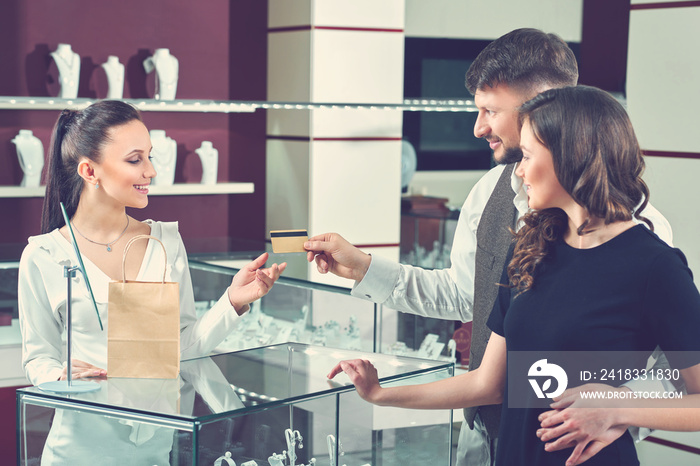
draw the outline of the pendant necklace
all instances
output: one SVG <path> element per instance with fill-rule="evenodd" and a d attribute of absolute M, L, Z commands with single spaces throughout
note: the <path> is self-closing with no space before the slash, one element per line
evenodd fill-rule
<path fill-rule="evenodd" d="M 153 61 L 156 71 L 157 76 L 155 93 L 159 94 L 161 83 L 165 89 L 172 89 L 177 82 L 178 78 L 178 71 L 173 61 L 174 57 L 169 55 L 165 56 L 154 56 Z M 163 78 L 168 75 L 169 80 Z"/>
<path fill-rule="evenodd" d="M 61 53 L 56 52 L 54 55 L 55 57 L 59 58 L 62 63 L 67 67 L 69 71 L 72 71 L 74 66 L 75 56 L 73 53 L 69 52 L 69 56 L 68 57 L 64 57 Z"/>
<path fill-rule="evenodd" d="M 101 246 L 106 246 L 108 252 L 112 252 L 112 245 L 116 242 L 124 235 L 128 228 L 130 220 L 127 214 L 127 221 L 126 225 L 124 229 L 117 238 L 109 242 L 105 243 L 95 241 L 88 238 L 80 232 L 74 224 L 72 224 L 74 229 L 77 231 L 79 235 L 88 241 L 94 244 L 103 245 Z"/>
<path fill-rule="evenodd" d="M 52 55 L 58 60 L 56 60 L 59 70 L 59 77 L 61 74 L 61 62 L 67 68 L 66 73 L 67 76 L 63 76 L 61 79 L 62 82 L 71 86 L 76 85 L 74 77 L 75 69 L 74 70 L 76 55 L 69 51 L 69 57 L 64 57 L 61 53 L 56 52 Z"/>
<path fill-rule="evenodd" d="M 153 157 L 155 162 L 162 166 L 170 166 L 173 158 L 173 151 L 170 149 L 169 138 L 166 137 L 164 141 L 160 145 L 166 146 L 163 148 L 158 147 L 160 142 L 156 142 L 152 147 L 152 151 Z"/>

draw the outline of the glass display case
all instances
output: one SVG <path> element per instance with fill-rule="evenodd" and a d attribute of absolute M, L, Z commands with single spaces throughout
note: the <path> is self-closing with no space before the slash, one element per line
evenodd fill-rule
<path fill-rule="evenodd" d="M 351 296 L 349 288 L 317 283 L 303 278 L 307 267 L 305 255 L 271 255 L 268 263 L 288 261 L 289 265 L 284 274 L 267 295 L 253 305 L 250 312 L 245 314 L 229 337 L 217 348 L 218 352 L 226 352 L 292 341 L 331 347 L 450 361 L 455 361 L 454 344 L 450 342 L 455 327 L 452 321 L 432 319 L 402 313 L 368 301 Z M 204 313 L 229 285 L 238 268 L 263 252 L 266 246 L 258 241 L 256 250 L 243 245 L 235 245 L 240 250 L 224 253 L 195 253 L 190 256 L 190 268 L 197 310 Z M 2 297 L 0 309 L 0 346 L 6 353 L 6 359 L 13 361 L 13 373 L 0 376 L 3 386 L 25 385 L 19 358 L 21 342 L 17 309 L 17 283 L 18 261 L 0 262 L 0 273 L 5 279 L 0 290 Z M 210 262 L 229 264 L 224 266 Z"/>
<path fill-rule="evenodd" d="M 270 292 L 251 307 L 251 311 L 242 317 L 234 330 L 218 349 L 223 352 L 291 341 L 331 347 L 447 361 L 452 362 L 456 360 L 456 345 L 452 337 L 456 325 L 452 321 L 426 318 L 402 313 L 384 306 L 351 296 L 349 288 L 317 283 L 304 278 L 294 278 L 295 270 L 307 271 L 306 255 L 271 255 L 268 263 L 287 261 L 289 265 Z M 189 263 L 197 306 L 204 312 L 229 284 L 233 275 L 237 272 L 236 261 L 232 255 L 200 255 L 198 259 L 191 258 Z M 250 259 L 237 256 L 241 267 Z"/>
<path fill-rule="evenodd" d="M 21 340 L 20 339 L 18 321 L 18 307 L 17 294 L 18 272 L 18 262 L 0 262 L 0 345 L 19 344 Z"/>
<path fill-rule="evenodd" d="M 410 410 L 375 406 L 360 399 L 345 373 L 330 382 L 325 376 L 340 360 L 362 357 L 376 364 L 382 386 L 424 383 L 453 376 L 452 363 L 378 354 L 371 354 L 304 344 L 281 344 L 184 361 L 178 379 L 128 379 L 112 378 L 95 381 L 101 388 L 96 392 L 70 395 L 46 392 L 34 387 L 18 389 L 17 396 L 18 465 L 43 464 L 254 465 L 277 466 L 310 465 L 348 466 L 418 464 L 451 465 L 452 415 L 450 410 Z"/>

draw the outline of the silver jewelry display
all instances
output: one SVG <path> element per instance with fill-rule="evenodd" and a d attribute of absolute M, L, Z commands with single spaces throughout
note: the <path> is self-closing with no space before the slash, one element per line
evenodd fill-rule
<path fill-rule="evenodd" d="M 179 67 L 179 62 L 177 58 L 170 54 L 169 48 L 160 48 L 155 50 L 154 55 L 144 60 L 143 64 L 145 72 L 148 74 L 155 70 L 157 75 L 156 82 L 155 99 L 164 100 L 174 100 L 177 88 Z"/>
<path fill-rule="evenodd" d="M 236 464 L 232 457 L 231 453 L 227 451 L 224 456 L 219 457 L 214 463 L 214 466 L 236 466 Z"/>
<path fill-rule="evenodd" d="M 272 466 L 287 466 L 285 464 L 288 458 L 289 464 L 288 466 L 314 466 L 316 463 L 316 458 L 311 458 L 308 464 L 303 464 L 297 465 L 296 462 L 297 457 L 296 452 L 297 444 L 299 449 L 303 449 L 303 443 L 302 445 L 303 438 L 301 434 L 298 430 L 286 429 L 285 432 L 285 437 L 287 446 L 287 450 L 285 450 L 280 454 L 274 453 L 268 457 L 268 463 Z"/>
<path fill-rule="evenodd" d="M 60 91 L 59 98 L 76 98 L 78 93 L 78 89 L 81 61 L 79 55 L 72 50 L 71 45 L 67 44 L 58 44 L 57 48 L 51 55 L 55 62 L 59 72 Z"/>
<path fill-rule="evenodd" d="M 107 61 L 101 65 L 106 74 L 109 88 L 108 89 L 107 99 L 120 99 L 123 97 L 124 81 L 124 65 L 119 62 L 119 58 L 116 56 L 108 56 Z"/>
<path fill-rule="evenodd" d="M 177 149 L 177 142 L 171 138 L 166 136 L 165 130 L 150 130 L 150 134 L 152 145 L 152 150 L 151 154 L 153 157 L 152 162 L 156 171 L 156 177 L 152 179 L 152 185 L 164 186 L 165 185 L 172 185 L 174 182 L 176 161 Z"/>
<path fill-rule="evenodd" d="M 214 148 L 211 141 L 203 141 L 198 149 L 195 150 L 201 160 L 203 172 L 201 182 L 203 184 L 217 184 L 218 164 L 218 150 Z"/>
<path fill-rule="evenodd" d="M 112 250 L 111 246 L 115 243 L 124 235 L 127 230 L 129 226 L 130 221 L 128 215 L 126 215 L 127 221 L 126 225 L 124 229 L 117 238 L 109 242 L 105 243 L 95 241 L 88 238 L 78 230 L 76 226 L 72 223 L 73 227 L 78 234 L 86 240 L 94 244 L 106 246 L 108 252 L 111 252 Z"/>
<path fill-rule="evenodd" d="M 31 130 L 21 129 L 18 134 L 12 139 L 12 143 L 16 146 L 17 153 L 20 165 L 24 175 L 20 185 L 24 187 L 38 187 L 40 184 L 41 174 L 44 164 L 44 149 L 40 140 L 34 135 Z"/>

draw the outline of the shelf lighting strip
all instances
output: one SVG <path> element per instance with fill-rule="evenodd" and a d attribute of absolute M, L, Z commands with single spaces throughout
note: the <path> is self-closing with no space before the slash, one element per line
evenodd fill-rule
<path fill-rule="evenodd" d="M 142 111 L 234 113 L 252 113 L 258 109 L 283 110 L 350 110 L 354 109 L 377 110 L 422 111 L 451 112 L 476 112 L 477 108 L 472 100 L 405 99 L 401 104 L 363 103 L 318 103 L 296 102 L 248 101 L 223 101 L 187 99 L 167 101 L 148 99 L 122 99 L 126 102 L 130 103 Z M 61 110 L 67 108 L 82 109 L 97 101 L 96 99 L 81 98 L 71 99 L 65 99 L 49 97 L 26 97 L 0 96 L 0 109 L 13 110 Z"/>

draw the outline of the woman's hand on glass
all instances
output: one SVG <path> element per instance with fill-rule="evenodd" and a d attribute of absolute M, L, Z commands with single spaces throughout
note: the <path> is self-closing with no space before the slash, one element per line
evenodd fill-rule
<path fill-rule="evenodd" d="M 93 365 L 77 359 L 71 359 L 71 366 L 72 379 L 93 378 L 107 378 L 107 371 Z M 64 365 L 63 371 L 59 380 L 67 380 L 67 365 Z"/>
<path fill-rule="evenodd" d="M 379 397 L 382 390 L 379 383 L 377 370 L 370 361 L 363 359 L 356 359 L 354 360 L 348 360 L 339 362 L 328 374 L 328 379 L 332 379 L 341 372 L 345 372 L 355 386 L 358 393 L 363 399 L 372 403 L 379 404 Z"/>

